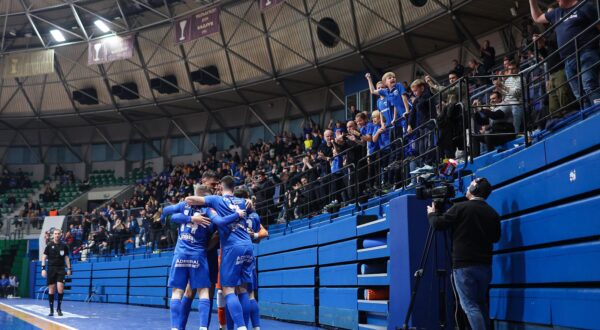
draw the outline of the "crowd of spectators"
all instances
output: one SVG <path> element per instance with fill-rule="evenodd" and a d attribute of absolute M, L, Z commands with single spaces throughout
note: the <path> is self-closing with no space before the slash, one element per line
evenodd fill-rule
<path fill-rule="evenodd" d="M 474 151 L 475 155 L 498 148 L 525 131 L 543 127 L 545 120 L 553 117 L 559 118 L 570 110 L 566 107 L 577 93 L 566 84 L 564 64 L 560 64 L 560 55 L 552 54 L 561 44 L 561 37 L 557 45 L 552 36 L 542 37 L 532 32 L 537 50 L 525 49 L 502 58 L 502 63 L 496 63 L 496 51 L 489 41 L 485 40 L 480 48 L 480 57 L 469 59 L 466 69 L 458 60 L 451 61 L 447 85 L 427 75 L 413 81 L 398 83 L 393 73 L 385 73 L 377 83 L 367 74 L 371 94 L 379 96 L 375 111 L 369 112 L 353 105 L 348 107 L 348 121 L 332 121 L 324 128 L 311 121 L 304 121 L 302 134 L 282 133 L 269 141 L 259 141 L 248 145 L 243 155 L 234 149 L 219 153 L 213 144 L 204 160 L 186 164 L 169 165 L 162 171 L 136 185 L 133 196 L 119 203 L 113 200 L 102 208 L 72 216 L 66 241 L 76 251 L 123 254 L 125 244 L 129 242 L 135 247 L 146 246 L 152 249 L 173 247 L 177 238 L 177 225 L 161 217 L 161 205 L 175 203 L 192 194 L 204 174 L 210 171 L 218 179 L 226 175 L 234 176 L 237 185 L 245 185 L 256 198 L 256 207 L 264 222 L 286 221 L 319 213 L 333 205 L 342 205 L 377 192 L 385 192 L 403 185 L 415 184 L 417 176 L 432 169 L 445 159 L 462 159 L 465 151 L 464 121 L 474 119 L 474 140 L 480 143 Z M 536 61 L 546 61 L 547 65 L 536 72 L 532 71 L 532 84 L 523 90 L 523 83 L 518 73 Z M 523 101 L 526 92 L 539 106 L 527 106 Z M 462 87 L 456 82 L 466 75 L 470 84 Z M 556 15 L 546 13 L 545 20 L 554 22 Z M 472 112 L 465 112 L 464 103 L 471 106 Z M 545 91 L 551 92 L 537 101 L 535 95 L 544 95 Z M 535 119 L 525 124 L 525 116 Z"/>
<path fill-rule="evenodd" d="M 0 298 L 9 298 L 16 297 L 19 284 L 17 277 L 13 273 L 9 276 L 6 274 L 2 274 L 0 278 Z"/>

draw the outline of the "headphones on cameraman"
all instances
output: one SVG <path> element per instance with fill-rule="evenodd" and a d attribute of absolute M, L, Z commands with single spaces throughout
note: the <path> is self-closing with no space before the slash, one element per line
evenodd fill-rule
<path fill-rule="evenodd" d="M 492 191 L 492 187 L 489 181 L 485 178 L 478 178 L 474 180 L 475 184 L 476 185 L 473 185 L 469 186 L 469 192 L 474 196 L 486 199 L 491 193 Z"/>

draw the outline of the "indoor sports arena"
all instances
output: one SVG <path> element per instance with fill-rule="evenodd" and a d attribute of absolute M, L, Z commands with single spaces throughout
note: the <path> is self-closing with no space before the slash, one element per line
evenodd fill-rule
<path fill-rule="evenodd" d="M 596 170 L 600 155 L 600 0 L 0 0 L 0 329 L 126 329 L 273 330 L 348 329 L 372 330 L 471 329 L 478 330 L 600 329 L 600 176 Z"/>

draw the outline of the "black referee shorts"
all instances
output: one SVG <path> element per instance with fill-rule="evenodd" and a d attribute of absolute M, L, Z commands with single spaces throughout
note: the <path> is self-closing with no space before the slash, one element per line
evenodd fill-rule
<path fill-rule="evenodd" d="M 55 284 L 59 282 L 64 283 L 65 281 L 65 277 L 66 273 L 64 269 L 65 268 L 57 268 L 49 267 L 47 273 L 47 285 Z"/>

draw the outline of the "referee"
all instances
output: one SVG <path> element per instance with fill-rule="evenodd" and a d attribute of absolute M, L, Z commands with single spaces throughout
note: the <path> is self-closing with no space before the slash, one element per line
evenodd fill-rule
<path fill-rule="evenodd" d="M 69 252 L 67 245 L 61 242 L 60 243 L 61 229 L 54 229 L 52 233 L 52 241 L 46 245 L 42 259 L 42 276 L 47 278 L 49 304 L 50 310 L 49 316 L 54 316 L 54 298 L 55 284 L 58 288 L 58 305 L 57 312 L 58 316 L 62 316 L 61 305 L 63 297 L 65 274 L 70 276 L 71 274 L 71 264 L 68 256 Z M 48 271 L 46 271 L 46 259 L 48 262 Z M 67 272 L 65 273 L 65 264 L 67 268 Z"/>

